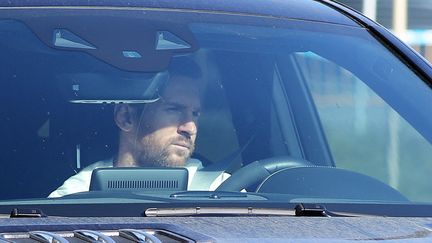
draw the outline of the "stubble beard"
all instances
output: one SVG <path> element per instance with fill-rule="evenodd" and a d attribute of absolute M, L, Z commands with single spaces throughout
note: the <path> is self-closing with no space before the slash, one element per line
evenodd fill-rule
<path fill-rule="evenodd" d="M 178 149 L 172 146 L 179 138 L 170 139 L 166 144 L 157 143 L 157 141 L 153 141 L 150 137 L 149 139 L 143 139 L 141 145 L 143 149 L 138 156 L 138 161 L 139 166 L 144 167 L 184 167 L 187 161 L 191 156 L 194 150 L 194 142 L 189 141 L 190 146 L 189 150 L 184 150 Z"/>

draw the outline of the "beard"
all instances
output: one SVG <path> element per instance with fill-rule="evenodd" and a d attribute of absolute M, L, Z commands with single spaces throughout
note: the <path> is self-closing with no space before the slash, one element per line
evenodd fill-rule
<path fill-rule="evenodd" d="M 194 143 L 191 139 L 179 135 L 179 136 L 172 138 L 167 141 L 163 143 L 158 139 L 151 137 L 143 138 L 140 145 L 142 149 L 139 152 L 137 157 L 138 159 L 138 165 L 142 167 L 183 167 L 191 156 L 195 148 Z M 176 144 L 181 144 L 186 145 L 187 148 L 177 147 Z"/>

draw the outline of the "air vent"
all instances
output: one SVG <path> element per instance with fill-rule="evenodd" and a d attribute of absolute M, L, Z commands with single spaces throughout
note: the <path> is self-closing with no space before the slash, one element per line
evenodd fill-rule
<path fill-rule="evenodd" d="M 178 189 L 179 187 L 179 181 L 177 180 L 133 180 L 123 181 L 111 180 L 107 182 L 107 188 L 110 189 Z"/>
<path fill-rule="evenodd" d="M 145 192 L 154 191 L 183 191 L 187 190 L 188 176 L 188 171 L 184 168 L 143 168 L 133 167 L 131 168 L 119 167 L 113 168 L 101 168 L 95 169 L 92 173 L 90 188 L 90 191 L 147 191 Z"/>
<path fill-rule="evenodd" d="M 118 242 L 127 243 L 150 242 L 154 243 L 169 242 L 180 242 L 184 243 L 191 242 L 195 242 L 194 240 L 170 231 L 161 229 L 130 229 L 108 230 L 104 231 L 86 230 L 82 229 L 80 230 L 55 232 L 39 231 L 4 233 L 0 234 L 0 242 L 9 243 L 15 242 L 18 243 L 63 243 L 79 242 L 100 243 L 114 243 Z M 206 242 L 212 242 L 211 240 Z"/>

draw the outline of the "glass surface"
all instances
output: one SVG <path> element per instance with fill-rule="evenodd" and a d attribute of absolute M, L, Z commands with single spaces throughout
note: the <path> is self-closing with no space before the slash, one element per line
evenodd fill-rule
<path fill-rule="evenodd" d="M 341 177 L 331 179 L 336 184 L 347 183 L 344 170 L 359 173 L 358 189 L 365 194 L 357 200 L 374 201 L 362 180 L 372 181 L 392 193 L 399 193 L 411 202 L 432 202 L 432 188 L 427 176 L 432 172 L 432 114 L 428 105 L 432 103 L 432 91 L 411 69 L 364 29 L 316 22 L 193 12 L 168 12 L 148 10 L 63 10 L 49 11 L 41 8 L 36 10 L 1 12 L 4 16 L 0 22 L 1 105 L 0 126 L 2 136 L 0 158 L 3 168 L 0 173 L 1 200 L 58 197 L 88 190 L 92 169 L 99 167 L 186 167 L 189 172 L 189 190 L 214 190 L 225 181 L 240 181 L 241 187 L 238 191 L 255 192 L 262 181 L 249 169 L 255 161 L 265 161 L 274 172 L 289 158 L 302 166 L 314 165 L 341 168 Z M 283 189 L 283 194 L 293 194 L 292 198 L 302 198 L 349 203 L 351 198 L 336 189 L 336 195 L 312 195 L 300 192 L 291 192 L 283 183 L 274 187 L 262 187 L 270 194 Z M 54 37 L 60 28 L 71 38 L 97 49 L 80 48 L 70 45 L 55 46 Z M 158 48 L 156 41 L 162 31 L 172 34 L 170 41 L 181 44 L 182 48 Z M 319 186 L 323 177 L 317 176 L 311 181 Z M 380 201 L 398 201 L 389 197 Z M 244 178 L 235 174 L 244 171 Z M 87 28 L 80 27 L 85 21 Z"/>
<path fill-rule="evenodd" d="M 388 184 L 402 192 L 412 200 L 430 202 L 432 196 L 428 192 L 432 189 L 427 181 L 432 169 L 429 165 L 432 154 L 432 145 L 393 108 L 363 82 L 349 71 L 338 65 L 317 55 L 309 53 L 297 53 L 296 58 L 310 89 L 335 161 L 336 166 L 345 168 L 370 175 Z M 320 66 L 319 72 L 309 72 Z"/>

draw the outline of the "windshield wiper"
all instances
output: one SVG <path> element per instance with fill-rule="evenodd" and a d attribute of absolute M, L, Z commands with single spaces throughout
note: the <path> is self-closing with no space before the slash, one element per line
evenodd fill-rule
<path fill-rule="evenodd" d="M 295 216 L 295 210 L 283 209 L 264 208 L 242 207 L 178 207 L 176 208 L 149 208 L 144 212 L 145 216 L 150 217 L 157 217 L 180 216 L 204 216 L 208 215 L 211 216 L 240 215 L 247 215 L 251 216 L 266 215 L 289 216 Z"/>
<path fill-rule="evenodd" d="M 240 192 L 236 192 L 216 191 L 185 191 L 181 192 L 177 192 L 170 195 L 170 198 L 175 198 L 179 199 L 184 198 L 207 198 L 211 199 L 232 198 L 245 198 L 249 195 L 248 194 Z"/>
<path fill-rule="evenodd" d="M 186 207 L 164 208 L 148 208 L 144 213 L 145 216 L 150 217 L 158 217 L 181 216 L 227 216 L 231 215 L 244 216 L 296 216 L 303 217 L 307 216 L 324 217 L 349 217 L 360 216 L 359 214 L 335 213 L 327 210 L 324 206 L 317 204 L 302 204 L 297 205 L 294 209 L 268 208 L 240 207 Z"/>

